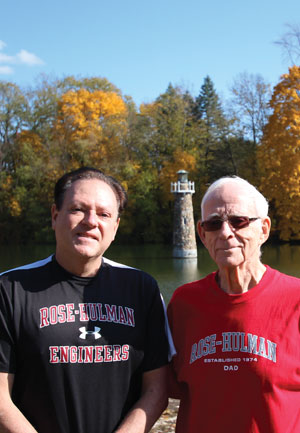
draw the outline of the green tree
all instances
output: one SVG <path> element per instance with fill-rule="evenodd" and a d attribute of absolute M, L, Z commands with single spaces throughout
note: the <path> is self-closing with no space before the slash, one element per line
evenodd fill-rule
<path fill-rule="evenodd" d="M 221 175 L 230 174 L 235 174 L 235 168 L 232 156 L 231 144 L 228 138 L 230 134 L 230 126 L 229 122 L 226 118 L 220 99 L 209 76 L 205 78 L 199 94 L 196 98 L 193 111 L 196 120 L 202 133 L 198 140 L 199 149 L 203 150 L 206 182 L 210 183 Z"/>
<path fill-rule="evenodd" d="M 7 157 L 10 151 L 16 136 L 27 124 L 28 120 L 28 102 L 25 93 L 15 84 L 8 82 L 0 81 L 0 170 L 8 167 L 9 161 Z"/>
<path fill-rule="evenodd" d="M 195 124 L 192 113 L 193 101 L 190 95 L 178 87 L 175 87 L 170 84 L 165 92 L 158 97 L 153 103 L 141 105 L 140 110 L 136 115 L 130 126 L 130 137 L 127 143 L 131 150 L 131 152 L 135 152 L 137 159 L 144 164 L 155 167 L 159 174 L 161 170 L 164 162 L 171 160 L 175 150 L 179 149 L 190 152 L 195 151 L 196 145 L 195 135 L 196 133 Z"/>
<path fill-rule="evenodd" d="M 47 175 L 50 169 L 49 162 L 49 156 L 42 144 L 39 136 L 31 132 L 23 131 L 15 138 L 14 145 L 10 154 L 11 170 L 2 171 L 0 178 L 1 187 L 0 190 L 0 227 L 5 227 L 5 230 L 0 230 L 0 242 L 33 242 L 44 241 L 53 235 L 50 230 L 50 213 L 49 211 L 52 198 L 52 192 L 53 184 L 49 183 Z M 40 236 L 42 232 L 45 236 Z"/>
<path fill-rule="evenodd" d="M 199 132 L 192 113 L 193 105 L 193 98 L 185 91 L 170 84 L 165 92 L 157 97 L 152 104 L 142 104 L 138 113 L 131 112 L 127 136 L 125 144 L 128 150 L 132 174 L 128 179 L 128 186 L 131 198 L 128 213 L 135 215 L 136 233 L 140 233 L 144 240 L 170 240 L 172 233 L 172 203 L 173 197 L 169 194 L 170 188 L 170 181 L 175 179 L 178 159 L 183 160 L 188 164 L 188 168 L 192 166 L 197 154 L 197 142 L 196 137 Z M 156 218 L 159 213 L 160 219 Z M 174 177 L 171 175 L 174 170 Z"/>

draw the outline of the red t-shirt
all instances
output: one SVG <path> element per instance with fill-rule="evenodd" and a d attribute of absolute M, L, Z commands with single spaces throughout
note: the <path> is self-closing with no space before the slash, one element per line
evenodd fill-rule
<path fill-rule="evenodd" d="M 176 429 L 177 433 L 300 433 L 300 279 L 285 275 L 267 266 L 267 270 L 258 285 L 242 295 L 230 295 L 221 290 L 215 280 L 216 273 L 211 274 L 201 280 L 179 287 L 174 293 L 168 307 L 168 316 L 177 353 L 172 363 L 181 399 Z"/>

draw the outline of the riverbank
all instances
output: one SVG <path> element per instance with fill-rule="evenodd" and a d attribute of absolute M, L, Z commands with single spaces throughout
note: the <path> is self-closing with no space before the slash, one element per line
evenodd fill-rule
<path fill-rule="evenodd" d="M 178 409 L 179 401 L 174 399 L 169 399 L 169 404 L 167 408 L 152 428 L 150 433 L 174 433 L 175 431 L 175 427 Z"/>

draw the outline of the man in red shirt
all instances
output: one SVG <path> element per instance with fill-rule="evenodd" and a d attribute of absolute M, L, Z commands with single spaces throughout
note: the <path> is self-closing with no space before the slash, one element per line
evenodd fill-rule
<path fill-rule="evenodd" d="M 210 186 L 202 200 L 202 218 L 197 225 L 199 236 L 217 266 L 217 271 L 198 281 L 184 285 L 175 291 L 168 308 L 168 315 L 177 354 L 173 359 L 170 389 L 170 394 L 181 399 L 176 429 L 176 433 L 294 433 L 300 430 L 300 280 L 280 273 L 261 263 L 261 246 L 268 238 L 270 230 L 270 219 L 268 215 L 268 202 L 249 182 L 237 177 L 227 177 L 218 180 Z"/>

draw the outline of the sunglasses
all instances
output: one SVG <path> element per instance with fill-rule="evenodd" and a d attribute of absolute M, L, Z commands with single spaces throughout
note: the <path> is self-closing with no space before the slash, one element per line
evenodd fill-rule
<path fill-rule="evenodd" d="M 238 230 L 249 226 L 250 223 L 260 218 L 256 217 L 250 218 L 246 216 L 228 216 L 230 217 L 207 220 L 201 223 L 201 228 L 202 226 L 204 230 L 208 232 L 220 230 L 223 224 L 223 222 L 228 221 L 231 227 Z"/>

